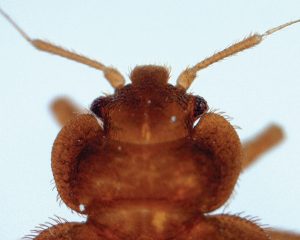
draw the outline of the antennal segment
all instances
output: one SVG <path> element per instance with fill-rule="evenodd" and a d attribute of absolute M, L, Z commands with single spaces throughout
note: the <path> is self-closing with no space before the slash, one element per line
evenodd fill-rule
<path fill-rule="evenodd" d="M 8 14 L 6 14 L 0 7 L 0 11 L 1 15 L 3 15 L 4 18 L 16 29 L 22 36 L 24 38 L 29 42 L 31 42 L 31 40 L 27 34 L 12 20 Z"/>
<path fill-rule="evenodd" d="M 45 41 L 38 39 L 32 39 L 17 25 L 15 21 L 13 21 L 11 17 L 0 8 L 0 14 L 19 32 L 23 38 L 27 41 L 33 46 L 39 50 L 47 52 L 53 54 L 75 61 L 89 66 L 96 69 L 103 71 L 105 77 L 110 83 L 114 88 L 119 88 L 123 87 L 125 83 L 125 79 L 117 69 L 110 67 L 108 67 L 101 63 L 97 61 L 76 53 L 68 50 L 61 47 Z"/>
<path fill-rule="evenodd" d="M 225 58 L 233 55 L 237 53 L 255 46 L 262 42 L 266 36 L 273 34 L 273 33 L 293 24 L 300 22 L 300 19 L 293 21 L 287 23 L 271 29 L 262 34 L 254 34 L 237 43 L 236 43 L 225 49 L 221 51 L 216 53 L 193 66 L 193 67 L 185 69 L 179 76 L 177 80 L 177 87 L 185 89 L 188 89 L 196 77 L 198 71 L 207 67 Z"/>
<path fill-rule="evenodd" d="M 298 23 L 300 22 L 300 19 L 294 21 L 292 21 L 281 25 L 277 27 L 271 29 L 267 31 L 263 34 L 261 35 L 264 37 L 272 34 L 280 30 L 289 26 L 293 24 Z"/>

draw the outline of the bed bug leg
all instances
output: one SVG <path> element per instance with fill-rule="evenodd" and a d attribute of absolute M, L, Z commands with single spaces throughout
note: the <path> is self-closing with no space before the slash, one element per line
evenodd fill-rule
<path fill-rule="evenodd" d="M 300 240 L 300 236 L 299 234 L 291 233 L 293 232 L 282 231 L 271 229 L 273 230 L 268 230 L 267 232 L 269 236 L 270 236 L 272 240 Z"/>
<path fill-rule="evenodd" d="M 243 145 L 243 149 L 244 155 L 242 163 L 242 169 L 245 169 L 254 163 L 258 157 L 278 144 L 283 140 L 284 136 L 283 130 L 277 125 L 272 125 L 267 128 L 264 131 L 254 138 L 248 141 L 246 141 Z"/>
<path fill-rule="evenodd" d="M 53 114 L 60 125 L 63 126 L 70 120 L 77 116 L 79 114 L 83 113 L 83 109 L 78 106 L 72 102 L 72 101 L 67 98 L 63 97 L 55 99 L 53 102 L 52 102 L 50 107 Z"/>

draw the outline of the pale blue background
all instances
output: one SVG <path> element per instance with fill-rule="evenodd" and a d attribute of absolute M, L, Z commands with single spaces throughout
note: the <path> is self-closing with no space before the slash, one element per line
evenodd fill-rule
<path fill-rule="evenodd" d="M 138 64 L 166 64 L 172 67 L 172 83 L 184 68 L 223 48 L 255 31 L 261 32 L 275 26 L 300 17 L 300 1 L 257 0 L 253 1 L 196 1 L 160 0 L 144 1 L 37 1 L 32 0 L 22 1 L 1 1 L 1 5 L 31 36 L 49 40 L 115 66 L 127 76 L 131 68 Z M 93 99 L 105 92 L 111 93 L 112 89 L 102 77 L 102 73 L 82 65 L 37 51 L 24 41 L 4 19 L 0 18 L 0 180 L 0 238 L 5 240 L 18 239 L 39 223 L 43 223 L 56 214 L 71 220 L 83 220 L 75 214 L 73 216 L 65 206 L 60 207 L 56 201 L 56 191 L 52 191 L 50 161 L 51 146 L 59 129 L 48 109 L 49 103 L 56 96 L 64 94 L 71 97 L 86 108 Z M 241 176 L 235 195 L 226 211 L 234 213 L 244 211 L 246 215 L 259 216 L 261 223 L 300 231 L 300 185 L 299 145 L 300 139 L 300 23 L 270 37 L 258 47 L 221 62 L 201 72 L 190 90 L 206 98 L 210 106 L 225 111 L 234 118 L 233 123 L 242 127 L 238 132 L 243 140 L 251 136 L 271 122 L 279 123 L 286 129 L 287 140 L 280 147 L 265 156 L 260 163 Z"/>

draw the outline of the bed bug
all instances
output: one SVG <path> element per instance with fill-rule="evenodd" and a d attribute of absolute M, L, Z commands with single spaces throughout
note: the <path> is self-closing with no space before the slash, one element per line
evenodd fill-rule
<path fill-rule="evenodd" d="M 91 239 L 202 239 L 206 240 L 215 239 L 258 239 L 300 239 L 299 235 L 263 229 L 250 219 L 228 214 L 213 215 L 208 214 L 223 205 L 231 194 L 241 170 L 245 169 L 261 154 L 280 142 L 283 136 L 282 131 L 278 126 L 270 126 L 261 135 L 242 145 L 234 128 L 222 115 L 209 110 L 208 104 L 204 98 L 186 92 L 195 78 L 198 71 L 220 60 L 258 44 L 267 36 L 283 28 L 300 21 L 290 22 L 260 34 L 255 34 L 204 60 L 194 66 L 183 71 L 179 77 L 176 86 L 168 84 L 169 72 L 165 67 L 152 65 L 138 66 L 130 73 L 131 84 L 125 85 L 125 79 L 117 70 L 98 62 L 38 39 L 32 39 L 14 23 L 8 15 L 1 10 L 1 14 L 15 27 L 28 42 L 38 49 L 82 63 L 103 71 L 105 77 L 115 89 L 115 94 L 97 98 L 91 105 L 90 112 L 83 112 L 66 99 L 58 99 L 52 106 L 53 112 L 63 127 L 55 140 L 52 153 L 52 170 L 58 191 L 65 204 L 73 210 L 88 216 L 86 223 L 65 222 L 58 219 L 57 224 L 37 231 L 35 235 L 27 236 L 38 240 Z"/>

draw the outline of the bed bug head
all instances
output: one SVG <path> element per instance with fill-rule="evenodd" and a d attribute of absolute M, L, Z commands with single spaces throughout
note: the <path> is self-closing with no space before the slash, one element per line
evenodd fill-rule
<path fill-rule="evenodd" d="M 103 120 L 106 133 L 108 136 L 116 140 L 138 143 L 155 143 L 173 140 L 187 136 L 192 129 L 194 121 L 208 109 L 206 101 L 200 97 L 188 94 L 181 88 L 168 84 L 169 72 L 167 68 L 161 66 L 147 65 L 145 66 L 138 66 L 134 68 L 130 75 L 132 83 L 116 90 L 114 94 L 109 96 L 97 98 L 92 104 L 91 109 L 95 114 Z"/>

